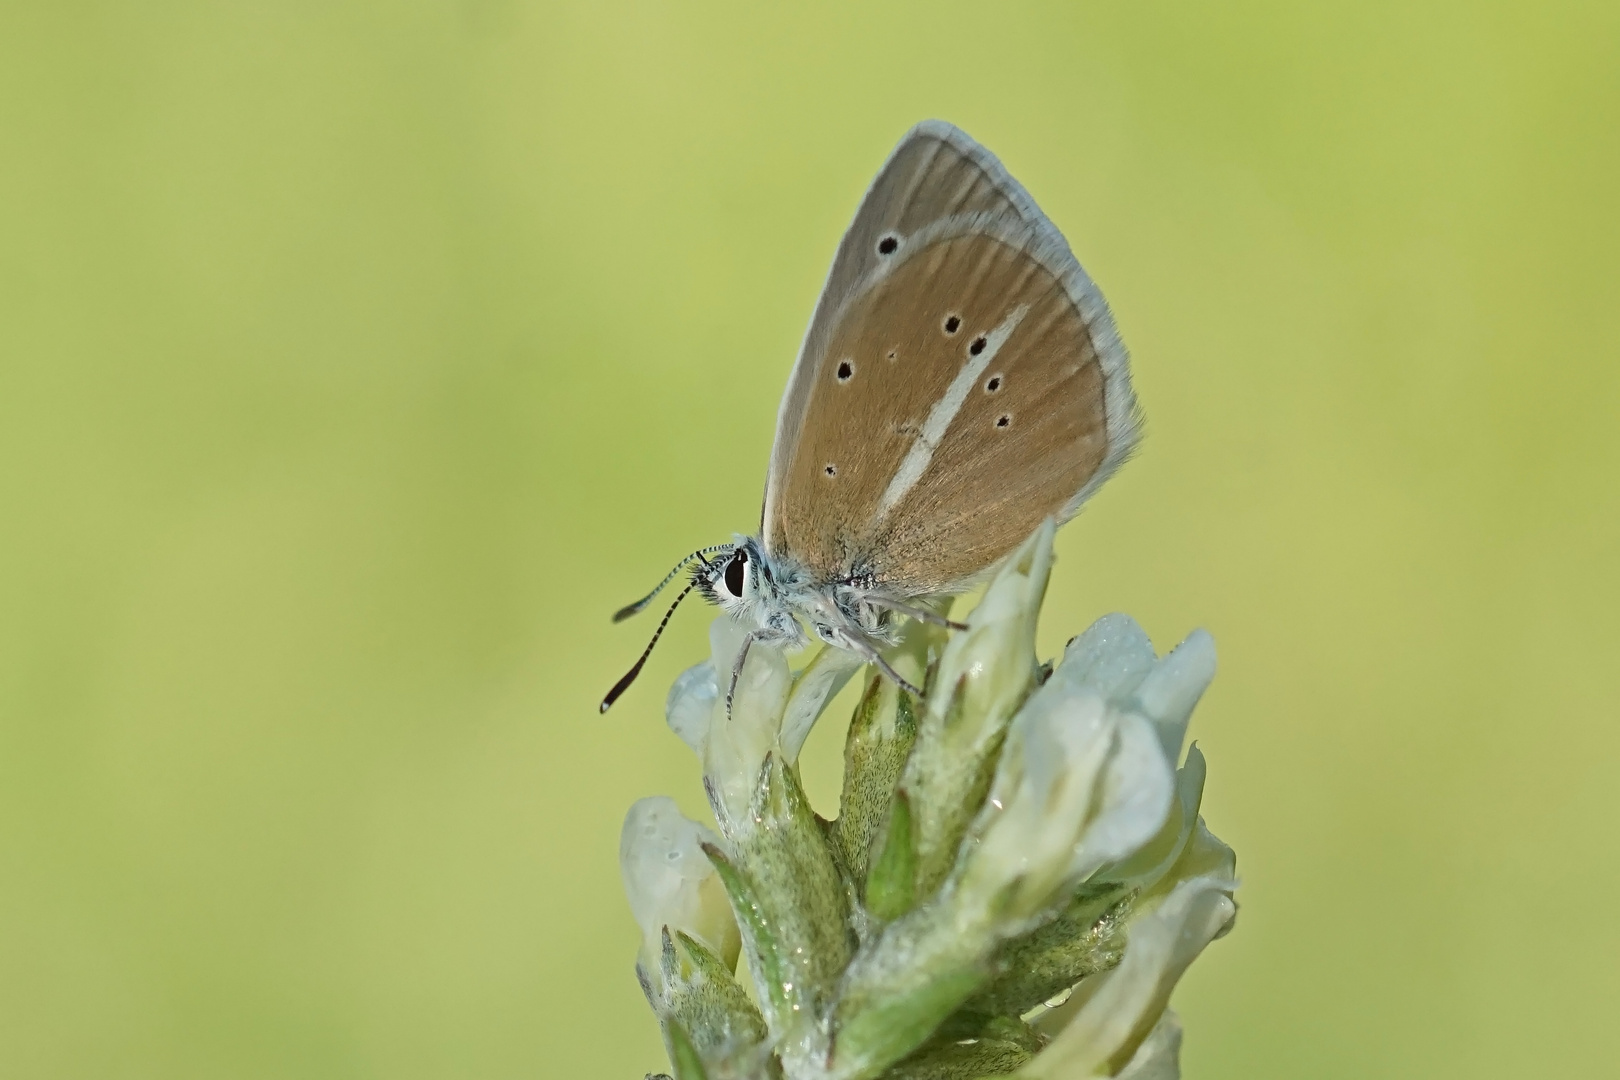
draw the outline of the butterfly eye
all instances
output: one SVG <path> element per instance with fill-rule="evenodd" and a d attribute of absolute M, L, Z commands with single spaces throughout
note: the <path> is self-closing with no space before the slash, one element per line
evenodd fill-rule
<path fill-rule="evenodd" d="M 746 551 L 739 550 L 728 563 L 723 575 L 723 585 L 733 597 L 739 598 L 743 595 L 746 573 L 747 555 Z"/>

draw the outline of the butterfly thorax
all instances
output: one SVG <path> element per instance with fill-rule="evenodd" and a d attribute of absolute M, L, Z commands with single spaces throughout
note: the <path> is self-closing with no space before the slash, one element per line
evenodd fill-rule
<path fill-rule="evenodd" d="M 882 601 L 905 599 L 891 596 L 870 573 L 857 573 L 830 581 L 786 556 L 769 554 L 758 538 L 738 535 L 730 548 L 692 570 L 696 586 L 705 597 L 748 628 L 754 638 L 794 649 L 807 643 L 810 635 L 834 645 L 864 652 L 856 643 L 877 647 L 894 643 L 895 631 Z"/>

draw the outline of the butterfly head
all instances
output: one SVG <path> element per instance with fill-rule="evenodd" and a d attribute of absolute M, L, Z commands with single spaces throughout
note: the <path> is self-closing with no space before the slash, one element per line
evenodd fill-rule
<path fill-rule="evenodd" d="M 707 600 L 747 627 L 757 630 L 762 638 L 785 642 L 799 642 L 803 636 L 795 616 L 796 605 L 791 581 L 781 580 L 782 568 L 773 561 L 757 538 L 738 536 L 729 549 L 693 568 L 692 573 L 694 584 Z"/>
<path fill-rule="evenodd" d="M 750 617 L 774 591 L 768 564 L 756 540 L 739 536 L 732 546 L 692 568 L 693 580 L 699 592 L 709 601 L 741 621 L 752 625 L 756 620 Z"/>

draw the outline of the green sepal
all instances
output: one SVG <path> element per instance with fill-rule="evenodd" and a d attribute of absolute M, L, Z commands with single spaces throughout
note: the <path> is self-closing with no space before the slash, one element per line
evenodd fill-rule
<path fill-rule="evenodd" d="M 834 1049 L 837 1075 L 848 1080 L 868 1080 L 921 1046 L 939 1028 L 940 1024 L 978 989 L 985 980 L 984 972 L 975 966 L 947 972 L 920 981 L 909 992 L 876 1000 L 844 1019 L 836 1030 Z"/>
<path fill-rule="evenodd" d="M 972 1080 L 1007 1075 L 1027 1063 L 1042 1047 L 1042 1037 L 1026 1023 L 1012 1016 L 987 1016 L 957 1012 L 923 1045 L 882 1074 L 883 1080 Z"/>
<path fill-rule="evenodd" d="M 780 1037 L 809 1017 L 819 1015 L 855 948 L 850 921 L 850 900 L 825 831 L 811 809 L 793 768 L 775 753 L 764 760 L 749 813 L 750 827 L 736 838 L 733 860 L 708 845 L 703 848 L 716 867 L 737 917 L 751 971 L 763 997 L 764 1013 L 771 1034 Z"/>
<path fill-rule="evenodd" d="M 708 1080 L 705 1067 L 689 1036 L 678 1020 L 670 1019 L 665 1022 L 665 1030 L 669 1053 L 674 1071 L 675 1080 Z"/>
<path fill-rule="evenodd" d="M 936 1032 L 931 1041 L 961 1041 L 971 1039 L 990 1039 L 1012 1043 L 1032 1053 L 1042 1048 L 1047 1040 L 1036 1029 L 1016 1016 L 990 1015 L 974 1012 L 970 1003 L 952 1015 Z"/>
<path fill-rule="evenodd" d="M 724 963 L 700 941 L 678 930 L 673 935 L 665 927 L 661 960 L 666 989 L 660 1016 L 679 1023 L 701 1055 L 712 1063 L 751 1060 L 762 1056 L 759 1047 L 768 1040 L 765 1020 Z"/>
<path fill-rule="evenodd" d="M 668 926 L 666 925 L 661 932 L 660 966 L 663 982 L 666 987 L 672 987 L 682 985 L 687 981 Z"/>
<path fill-rule="evenodd" d="M 721 978 L 732 981 L 732 973 L 723 962 L 700 941 L 682 931 L 675 931 L 674 938 L 689 959 L 694 970 L 709 978 Z"/>
<path fill-rule="evenodd" d="M 904 791 L 897 790 L 893 797 L 887 829 L 882 838 L 881 848 L 872 860 L 865 888 L 866 907 L 871 916 L 884 921 L 891 921 L 912 908 L 915 898 L 916 856 L 912 833 L 910 800 Z"/>
<path fill-rule="evenodd" d="M 850 912 L 850 923 L 857 936 L 857 942 L 864 940 L 869 920 L 866 916 L 861 901 L 861 896 L 864 891 L 865 880 L 855 878 L 843 855 L 837 821 L 829 821 L 817 815 L 816 819 L 839 877 L 842 894 L 842 910 Z"/>
<path fill-rule="evenodd" d="M 1118 885 L 1084 886 L 1057 917 L 1025 935 L 1010 940 L 998 950 L 995 963 L 1001 974 L 972 999 L 967 1008 L 983 1013 L 1019 1015 L 1069 989 L 1085 977 L 1112 969 L 1122 960 L 1126 942 L 1124 921 L 1134 893 Z"/>
<path fill-rule="evenodd" d="M 784 986 L 790 982 L 779 946 L 769 918 L 758 900 L 753 884 L 714 844 L 704 843 L 702 849 L 720 877 L 738 921 L 739 928 L 756 985 L 765 997 L 767 1010 L 774 1014 L 785 1013 L 792 1008 Z"/>
<path fill-rule="evenodd" d="M 865 883 L 873 843 L 883 826 L 898 781 L 917 736 L 917 702 L 881 675 L 873 674 L 853 715 L 845 744 L 843 778 L 836 826 L 840 851 L 856 882 Z"/>
<path fill-rule="evenodd" d="M 789 989 L 786 993 L 787 1012 L 773 1018 L 772 1034 L 780 1034 L 806 1017 L 819 1015 L 821 1005 L 829 998 L 855 947 L 850 918 L 849 899 L 825 833 L 803 791 L 795 769 L 776 754 L 766 756 L 752 808 L 753 828 L 736 842 L 737 861 L 754 885 L 755 896 L 773 930 Z"/>

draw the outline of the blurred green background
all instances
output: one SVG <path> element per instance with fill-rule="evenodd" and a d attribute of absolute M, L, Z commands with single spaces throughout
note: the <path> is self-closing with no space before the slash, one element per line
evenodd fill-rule
<path fill-rule="evenodd" d="M 664 689 L 704 652 L 705 614 L 683 611 L 640 684 L 604 719 L 594 705 L 652 628 L 607 621 L 688 549 L 755 527 L 777 400 L 837 237 L 895 138 L 920 117 L 953 119 L 1000 155 L 1065 232 L 1116 308 L 1151 427 L 1144 451 L 1063 535 L 1043 632 L 1048 652 L 1103 612 L 1132 611 L 1165 649 L 1196 625 L 1216 635 L 1223 668 L 1192 729 L 1212 763 L 1206 817 L 1240 854 L 1242 916 L 1178 991 L 1190 1078 L 1599 1076 L 1620 1056 L 1620 847 L 1612 822 L 1620 565 L 1620 209 L 1620 8 L 1613 4 L 842 5 L 242 2 L 0 5 L 0 1075 L 8 1077 L 639 1077 L 663 1056 L 630 969 L 637 936 L 621 898 L 615 849 L 623 810 L 646 793 L 701 807 L 695 762 L 661 722 Z M 812 793 L 830 813 L 839 737 L 829 721 L 806 751 Z"/>

